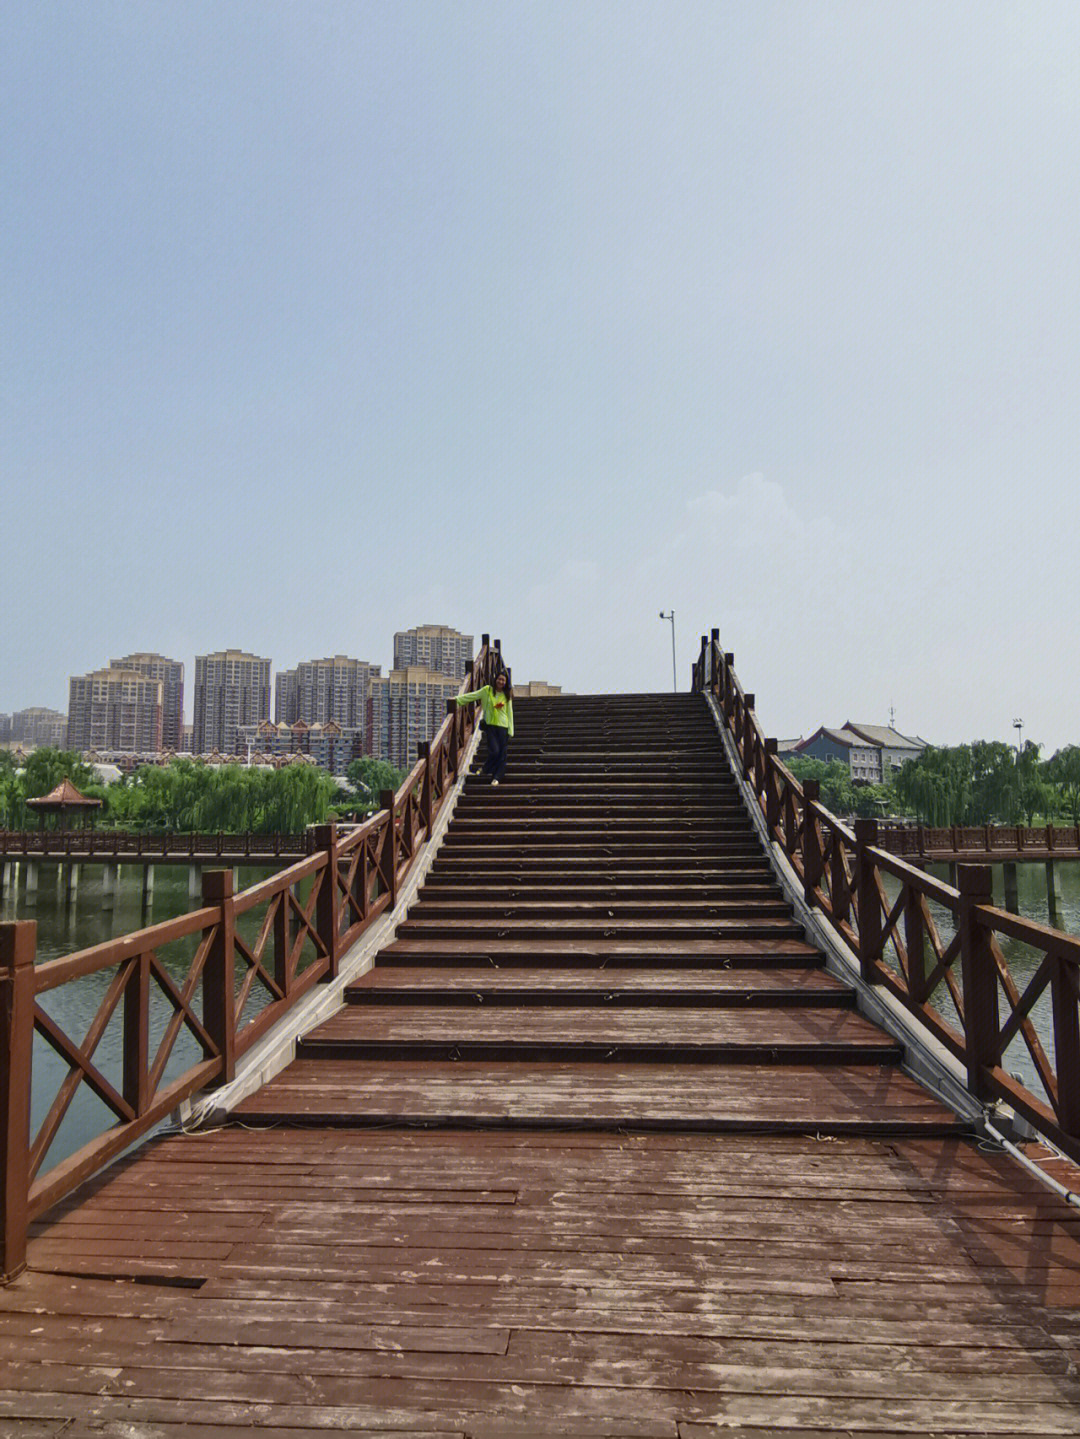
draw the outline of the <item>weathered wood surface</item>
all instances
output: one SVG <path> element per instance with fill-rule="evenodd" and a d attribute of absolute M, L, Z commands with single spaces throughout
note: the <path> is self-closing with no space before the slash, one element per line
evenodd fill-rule
<path fill-rule="evenodd" d="M 947 1141 L 718 1135 L 482 1134 L 292 1128 L 251 1134 L 237 1129 L 159 1140 L 35 1228 L 28 1273 L 0 1294 L 0 1432 L 23 1439 L 40 1434 L 233 1435 L 254 1425 L 260 1433 L 641 1435 L 796 1432 L 1075 1434 L 1080 1398 L 1075 1362 L 1080 1333 L 1080 1222 L 1013 1163 L 956 1138 Z"/>
<path fill-rule="evenodd" d="M 0 1294 L 0 1433 L 20 1439 L 211 1439 L 244 1431 L 291 1439 L 321 1434 L 713 1439 L 722 1435 L 1048 1435 L 1080 1432 L 1080 1218 L 1008 1158 L 978 1150 L 951 1113 L 900 1069 L 898 1046 L 863 1020 L 783 907 L 747 821 L 738 817 L 701 700 L 615 697 L 522 703 L 506 784 L 496 792 L 471 783 L 416 908 L 342 1011 L 307 1038 L 297 1061 L 243 1103 L 229 1128 L 156 1140 L 34 1226 L 27 1274 Z M 704 796 L 724 822 L 705 826 L 691 809 Z"/>

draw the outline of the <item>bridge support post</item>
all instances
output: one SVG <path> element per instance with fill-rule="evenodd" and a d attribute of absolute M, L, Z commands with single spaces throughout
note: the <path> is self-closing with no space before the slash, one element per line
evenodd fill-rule
<path fill-rule="evenodd" d="M 328 961 L 323 980 L 330 981 L 338 976 L 338 908 L 337 899 L 338 889 L 336 824 L 330 823 L 313 826 L 312 835 L 315 847 L 325 855 L 326 865 L 315 906 L 315 927 L 321 943 L 325 946 Z"/>
<path fill-rule="evenodd" d="M 114 862 L 107 862 L 102 865 L 102 908 L 109 909 L 114 908 L 118 882 L 119 865 Z"/>
<path fill-rule="evenodd" d="M 222 1070 L 210 1087 L 217 1087 L 230 1082 L 235 1076 L 235 911 L 233 870 L 209 870 L 202 876 L 202 901 L 205 906 L 219 908 L 220 912 L 216 933 L 211 943 L 205 966 L 203 984 L 203 1002 L 204 1024 L 222 1059 Z"/>
<path fill-rule="evenodd" d="M 1050 924 L 1055 927 L 1059 927 L 1060 895 L 1057 885 L 1057 876 L 1055 860 L 1047 860 L 1045 864 L 1048 916 Z"/>
<path fill-rule="evenodd" d="M 77 862 L 73 861 L 64 866 L 65 878 L 65 901 L 69 904 L 77 894 L 80 875 L 80 867 Z"/>
<path fill-rule="evenodd" d="M 188 896 L 189 900 L 198 900 L 201 896 L 201 866 L 193 863 L 188 866 Z"/>
<path fill-rule="evenodd" d="M 0 855 L 0 899 L 4 898 L 3 897 L 6 879 L 7 861 Z"/>
<path fill-rule="evenodd" d="M 986 1100 L 993 1096 L 988 1074 L 997 1061 L 997 1037 L 999 1030 L 998 994 L 998 977 L 987 930 L 976 922 L 974 911 L 978 906 L 993 904 L 991 866 L 962 864 L 958 866 L 959 910 L 958 914 L 964 1006 L 968 1088 L 975 1097 Z"/>
<path fill-rule="evenodd" d="M 8 1284 L 25 1269 L 28 1220 L 30 1121 L 30 1102 L 33 1037 L 33 978 L 36 944 L 36 921 L 0 923 L 0 1159 L 4 1165 L 0 1182 L 0 1284 Z"/>
<path fill-rule="evenodd" d="M 24 859 L 20 865 L 21 877 L 25 894 L 25 901 L 28 906 L 36 906 L 39 881 L 39 862 L 35 860 L 28 860 Z"/>
<path fill-rule="evenodd" d="M 1005 907 L 1011 913 L 1019 915 L 1017 865 L 1013 862 L 1006 862 L 1003 866 Z"/>

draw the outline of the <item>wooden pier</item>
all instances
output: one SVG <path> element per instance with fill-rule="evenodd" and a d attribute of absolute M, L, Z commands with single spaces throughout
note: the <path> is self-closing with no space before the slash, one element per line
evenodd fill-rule
<path fill-rule="evenodd" d="M 907 1073 L 903 1043 L 868 1020 L 777 882 L 701 694 L 521 701 L 507 779 L 496 789 L 469 778 L 417 902 L 338 1012 L 305 1035 L 295 1061 L 208 1130 L 159 1138 L 107 1170 L 34 1221 L 24 1273 L 0 1292 L 0 1432 L 24 1439 L 264 1435 L 616 1436 L 709 1439 L 723 1435 L 1074 1434 L 1080 1425 L 1080 1216 Z M 887 914 L 872 928 L 868 887 L 824 833 L 814 800 L 776 791 L 741 710 L 736 731 L 747 774 L 757 774 L 770 823 L 810 857 L 806 888 L 848 927 L 860 919 L 867 969 L 883 962 Z M 1032 1147 L 1047 1169 L 1071 1184 L 1072 1164 Z M 1069 1143 L 1070 1108 L 1060 1103 L 1050 1126 Z"/>

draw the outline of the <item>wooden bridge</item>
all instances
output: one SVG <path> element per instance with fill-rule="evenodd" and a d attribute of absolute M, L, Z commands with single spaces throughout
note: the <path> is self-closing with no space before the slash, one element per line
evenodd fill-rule
<path fill-rule="evenodd" d="M 33 970 L 30 926 L 4 926 L 4 1270 L 0 1431 L 17 1437 L 319 1435 L 600 1436 L 1071 1434 L 1080 1430 L 1080 1253 L 1076 1210 L 1031 1170 L 1071 1183 L 1080 1149 L 1079 942 L 992 908 L 984 868 L 961 868 L 957 891 L 876 846 L 872 820 L 849 832 L 783 769 L 715 636 L 703 644 L 691 695 L 570 697 L 520 702 L 507 779 L 495 790 L 470 773 L 478 740 L 459 709 L 379 816 L 346 839 L 324 830 L 315 855 L 239 897 L 211 876 L 195 915 Z M 51 1171 L 41 1165 L 77 1080 L 91 1084 L 118 1115 L 115 1129 Z M 28 1017 L 72 1068 L 37 1137 L 27 1130 Z M 88 1037 L 77 1043 L 51 1028 L 44 996 L 61 981 L 114 975 Z M 154 985 L 170 996 L 174 1025 L 199 1039 L 202 1064 L 166 1083 L 166 1053 L 150 1044 L 147 996 Z M 102 1169 L 141 1130 L 209 1086 L 202 1127 L 166 1135 Z M 1046 958 L 1023 994 L 1007 974 L 997 936 L 1020 931 Z M 115 1086 L 93 1064 L 108 1005 L 124 1018 L 124 1071 Z M 338 991 L 286 1064 L 277 1043 L 293 1015 Z M 1036 1000 L 1051 1005 L 1056 1057 L 1048 1059 L 1029 1017 Z M 1029 1091 L 1008 1069 L 1016 1042 L 1031 1056 L 1040 1084 Z M 1003 1152 L 1014 1113 L 1046 1140 Z M 191 969 L 180 983 L 162 965 L 167 947 L 187 944 Z M 252 1017 L 248 1000 L 261 985 L 270 1004 Z M 486 647 L 470 684 L 491 672 Z"/>

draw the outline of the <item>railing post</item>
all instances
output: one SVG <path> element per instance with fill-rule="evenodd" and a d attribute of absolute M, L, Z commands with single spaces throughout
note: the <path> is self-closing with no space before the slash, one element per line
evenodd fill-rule
<path fill-rule="evenodd" d="M 874 981 L 876 963 L 881 959 L 883 921 L 875 867 L 868 851 L 877 845 L 878 824 L 875 818 L 856 818 L 854 827 L 856 839 L 856 881 L 858 936 L 858 952 L 862 978 L 869 983 Z"/>
<path fill-rule="evenodd" d="M 325 869 L 315 904 L 315 928 L 321 942 L 327 949 L 327 967 L 323 979 L 328 981 L 336 978 L 338 973 L 338 929 L 337 836 L 335 823 L 314 825 L 312 837 L 315 848 L 325 855 Z"/>
<path fill-rule="evenodd" d="M 734 652 L 725 652 L 723 658 L 722 687 L 722 710 L 730 726 L 732 707 L 732 678 L 734 670 Z"/>
<path fill-rule="evenodd" d="M 765 796 L 765 817 L 771 840 L 775 837 L 775 833 L 780 823 L 780 799 L 775 768 L 775 758 L 778 752 L 778 739 L 769 737 L 764 740 L 763 776 Z"/>
<path fill-rule="evenodd" d="M 447 763 L 452 778 L 456 780 L 458 772 L 458 727 L 457 714 L 458 706 L 455 699 L 446 700 L 447 712 L 451 717 L 451 724 L 448 737 L 447 754 Z"/>
<path fill-rule="evenodd" d="M 807 779 L 803 784 L 803 822 L 802 845 L 804 898 L 809 905 L 817 903 L 816 892 L 822 880 L 822 859 L 812 807 L 818 802 L 820 794 L 820 781 Z"/>
<path fill-rule="evenodd" d="M 424 830 L 424 840 L 431 841 L 433 830 L 433 795 L 430 748 L 430 741 L 418 742 L 418 758 L 424 761 L 421 783 L 420 804 L 420 815 Z"/>
<path fill-rule="evenodd" d="M 204 906 L 216 907 L 219 912 L 203 975 L 203 1001 L 204 1025 L 219 1051 L 222 1062 L 222 1071 L 210 1088 L 231 1082 L 235 1075 L 235 926 L 234 875 L 232 869 L 204 871 L 202 877 L 202 900 Z"/>
<path fill-rule="evenodd" d="M 395 795 L 393 791 L 385 790 L 380 792 L 379 803 L 381 808 L 386 809 L 388 813 L 388 822 L 383 844 L 382 866 L 384 879 L 389 893 L 389 903 L 391 910 L 396 906 L 397 894 L 397 835 L 394 810 L 395 806 Z"/>
<path fill-rule="evenodd" d="M 992 870 L 990 866 L 960 864 L 957 871 L 957 883 L 959 891 L 958 924 L 961 954 L 968 1089 L 977 1098 L 990 1099 L 993 1091 L 988 1075 L 997 1062 L 997 1039 L 999 1031 L 998 993 L 998 977 L 987 930 L 975 920 L 976 906 L 992 904 Z"/>
<path fill-rule="evenodd" d="M 719 648 L 719 628 L 712 628 L 710 638 L 709 658 L 710 666 L 709 688 L 711 692 L 717 693 L 719 674 L 718 662 Z"/>
<path fill-rule="evenodd" d="M 752 750 L 753 723 L 753 713 L 755 705 L 755 696 L 753 692 L 744 694 L 742 737 L 742 766 L 744 778 L 749 779 L 751 775 L 753 763 Z"/>
<path fill-rule="evenodd" d="M 30 1113 L 33 1037 L 33 985 L 37 927 L 35 920 L 0 923 L 0 1159 L 3 1163 L 3 1175 L 0 1181 L 0 1283 L 7 1284 L 25 1270 L 28 1221 Z"/>
<path fill-rule="evenodd" d="M 1058 1086 L 1057 1117 L 1061 1129 L 1072 1139 L 1080 1138 L 1080 973 L 1076 965 L 1065 960 L 1059 953 L 1053 956 L 1051 987 L 1055 1053 L 1055 1067 Z"/>

